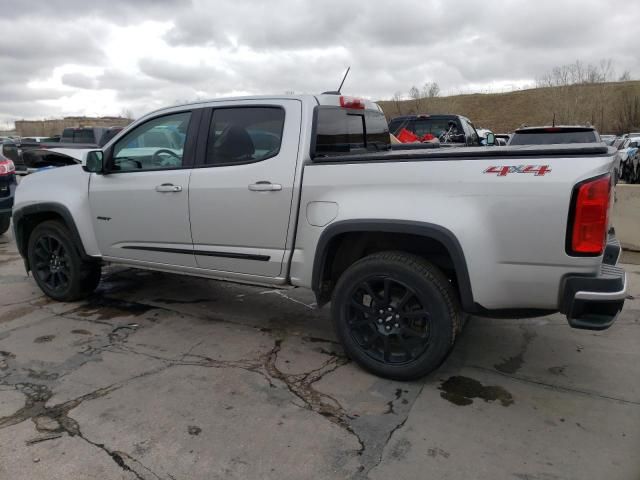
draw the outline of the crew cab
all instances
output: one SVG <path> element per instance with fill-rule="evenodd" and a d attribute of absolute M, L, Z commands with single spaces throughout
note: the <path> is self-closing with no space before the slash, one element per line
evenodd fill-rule
<path fill-rule="evenodd" d="M 143 116 L 102 148 L 88 153 L 86 164 L 43 171 L 25 178 L 18 187 L 13 214 L 16 244 L 37 284 L 50 298 L 70 302 L 90 295 L 99 283 L 102 265 L 106 263 L 279 288 L 302 287 L 314 290 L 319 307 L 331 301 L 333 324 L 347 354 L 366 369 L 385 377 L 406 380 L 426 375 L 442 362 L 470 314 L 519 316 L 561 311 L 574 328 L 603 329 L 612 325 L 623 305 L 627 287 L 625 271 L 616 265 L 621 248 L 609 232 L 608 213 L 612 194 L 611 173 L 615 151 L 602 144 L 560 145 L 526 147 L 391 150 L 388 126 L 380 106 L 366 100 L 331 94 L 232 98 L 170 107 Z M 173 143 L 159 147 L 147 143 L 150 133 L 167 132 Z"/>

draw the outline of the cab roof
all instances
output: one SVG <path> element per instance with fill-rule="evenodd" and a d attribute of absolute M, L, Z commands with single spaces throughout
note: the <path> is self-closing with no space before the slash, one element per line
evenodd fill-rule
<path fill-rule="evenodd" d="M 282 95 L 261 95 L 228 97 L 224 97 L 202 100 L 164 107 L 147 113 L 142 117 L 145 117 L 165 111 L 175 110 L 181 107 L 214 104 L 219 102 L 238 101 L 265 100 L 282 100 L 289 99 L 298 100 L 304 102 L 311 102 L 317 105 L 330 106 L 341 106 L 341 98 L 357 100 L 363 103 L 366 110 L 374 110 L 382 112 L 381 108 L 377 103 L 361 97 L 329 93 L 315 95 L 310 94 L 290 95 L 286 94 Z"/>

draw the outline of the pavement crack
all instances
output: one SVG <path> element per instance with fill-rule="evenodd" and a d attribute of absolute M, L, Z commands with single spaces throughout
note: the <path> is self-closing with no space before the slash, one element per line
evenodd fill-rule
<path fill-rule="evenodd" d="M 85 401 L 99 398 L 119 388 L 118 384 L 99 389 L 84 395 L 60 404 L 46 407 L 46 403 L 53 395 L 50 389 L 44 385 L 24 383 L 14 385 L 14 389 L 26 395 L 25 405 L 12 415 L 0 418 L 0 429 L 15 425 L 31 419 L 34 423 L 38 431 L 49 433 L 61 433 L 65 432 L 71 436 L 77 435 L 78 431 L 77 422 L 68 416 L 68 412 Z"/>
<path fill-rule="evenodd" d="M 384 443 L 379 447 L 379 455 L 375 462 L 368 468 L 364 468 L 353 478 L 360 479 L 368 478 L 369 473 L 379 466 L 382 462 L 384 457 L 384 451 L 396 432 L 403 428 L 407 421 L 415 404 L 415 400 L 407 410 L 405 417 L 390 430 Z M 420 397 L 426 385 L 427 384 L 423 383 L 415 396 L 416 399 Z M 398 393 L 395 398 L 399 398 Z"/>
<path fill-rule="evenodd" d="M 356 454 L 361 455 L 365 448 L 364 442 L 348 421 L 352 419 L 336 399 L 316 389 L 312 386 L 326 375 L 336 370 L 349 362 L 346 358 L 332 357 L 320 367 L 314 370 L 300 374 L 286 374 L 277 367 L 277 359 L 284 339 L 275 339 L 274 347 L 264 357 L 264 368 L 270 377 L 283 383 L 292 394 L 303 402 L 305 408 L 324 417 L 356 438 L 359 446 Z"/>
<path fill-rule="evenodd" d="M 163 480 L 162 477 L 157 474 L 139 461 L 122 451 L 112 450 L 103 444 L 92 441 L 79 432 L 77 436 L 87 443 L 107 453 L 112 460 L 123 470 L 131 473 L 139 480 Z"/>

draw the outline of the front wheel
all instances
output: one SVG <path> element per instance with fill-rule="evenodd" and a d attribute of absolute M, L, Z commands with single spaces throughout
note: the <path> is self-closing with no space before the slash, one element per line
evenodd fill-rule
<path fill-rule="evenodd" d="M 10 224 L 10 215 L 9 215 L 4 214 L 0 215 L 0 235 L 1 235 L 7 232 L 9 228 Z"/>
<path fill-rule="evenodd" d="M 449 281 L 437 267 L 420 257 L 402 252 L 385 252 L 364 257 L 347 269 L 340 278 L 335 288 L 332 300 L 332 314 L 336 332 L 348 355 L 361 366 L 379 376 L 399 380 L 412 380 L 430 373 L 440 365 L 449 351 L 462 322 L 462 314 L 455 290 Z"/>
<path fill-rule="evenodd" d="M 36 226 L 29 237 L 27 254 L 29 263 L 35 280 L 39 287 L 47 296 L 60 301 L 74 301 L 90 295 L 96 288 L 100 280 L 101 268 L 99 263 L 85 260 L 80 256 L 70 232 L 64 224 L 58 221 L 46 221 Z"/>

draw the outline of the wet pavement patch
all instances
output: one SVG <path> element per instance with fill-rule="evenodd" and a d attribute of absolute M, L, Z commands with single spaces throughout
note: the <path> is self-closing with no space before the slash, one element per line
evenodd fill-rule
<path fill-rule="evenodd" d="M 152 302 L 168 304 L 194 304 L 208 302 L 212 302 L 216 300 L 212 298 L 198 298 L 190 300 L 183 300 L 164 298 L 157 298 L 152 300 L 154 301 Z"/>
<path fill-rule="evenodd" d="M 554 366 L 556 367 L 552 367 L 548 368 L 549 373 L 550 373 L 557 376 L 564 375 L 565 375 L 564 371 L 565 373 L 566 366 Z"/>
<path fill-rule="evenodd" d="M 15 309 L 2 314 L 0 317 L 0 322 L 8 322 L 25 316 L 33 312 L 34 308 L 29 305 L 25 306 L 22 306 Z"/>
<path fill-rule="evenodd" d="M 531 341 L 535 338 L 536 334 L 524 331 L 522 345 L 519 353 L 511 357 L 505 359 L 500 363 L 493 366 L 502 373 L 514 374 L 521 368 L 524 363 L 524 355 Z"/>
<path fill-rule="evenodd" d="M 92 335 L 92 333 L 90 331 L 82 329 L 73 329 L 75 330 L 71 330 L 72 335 L 73 334 L 82 335 Z"/>
<path fill-rule="evenodd" d="M 452 403 L 459 406 L 464 406 L 472 404 L 474 398 L 478 398 L 482 399 L 486 402 L 493 401 L 499 401 L 505 407 L 514 403 L 512 395 L 502 387 L 498 386 L 484 386 L 477 380 L 462 376 L 452 376 L 441 384 L 439 388 L 441 391 L 440 396 Z"/>
<path fill-rule="evenodd" d="M 96 316 L 98 320 L 107 320 L 128 315 L 135 316 L 140 316 L 155 307 L 135 302 L 130 302 L 114 298 L 99 296 L 94 296 L 85 304 L 72 311 L 73 314 L 83 317 L 92 317 Z"/>
<path fill-rule="evenodd" d="M 45 336 L 41 336 L 34 339 L 34 343 L 46 343 L 52 341 L 55 337 L 55 335 L 43 335 Z"/>

